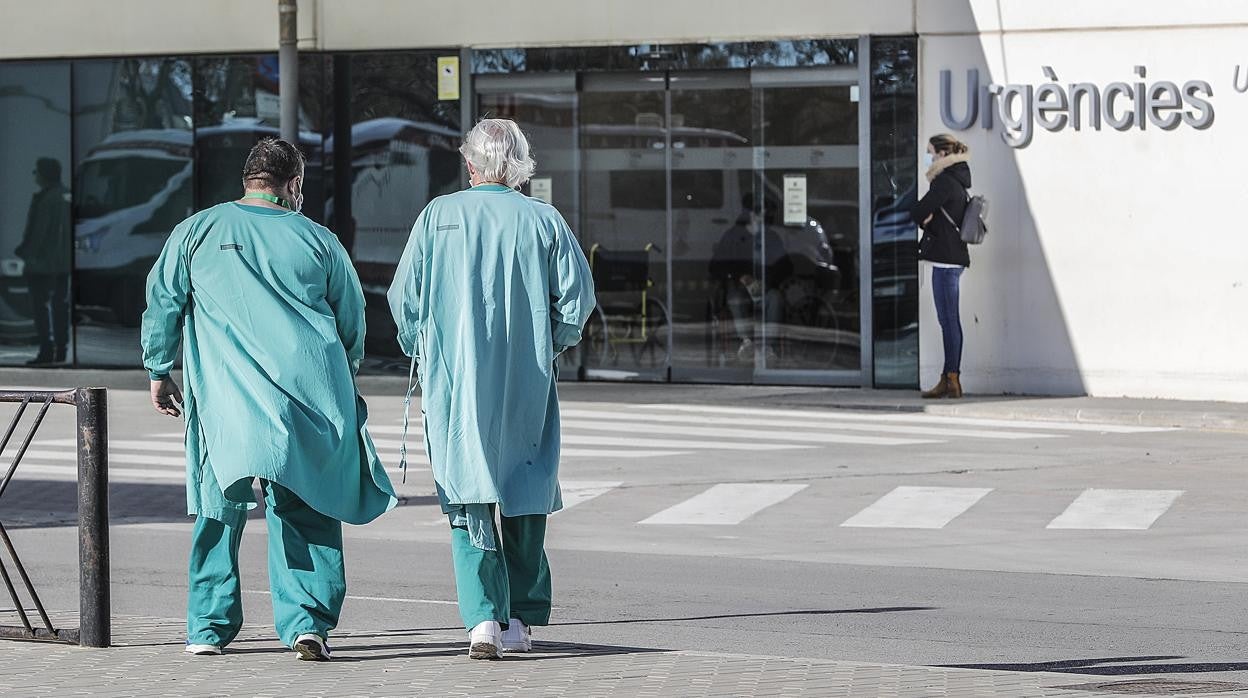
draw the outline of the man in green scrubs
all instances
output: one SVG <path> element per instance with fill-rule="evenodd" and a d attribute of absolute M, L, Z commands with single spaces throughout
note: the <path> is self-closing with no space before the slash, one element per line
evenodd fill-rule
<path fill-rule="evenodd" d="M 142 347 L 156 411 L 176 418 L 185 411 L 189 514 L 197 516 L 190 553 L 187 652 L 217 655 L 237 634 L 243 621 L 238 551 L 248 510 L 256 506 L 252 482 L 257 478 L 265 497 L 271 598 L 279 638 L 303 659 L 329 660 L 328 633 L 336 626 L 346 591 L 341 523 L 364 524 L 393 507 L 398 501 L 366 429 L 367 409 L 353 382 L 364 352 L 364 294 L 347 253 L 332 232 L 301 215 L 304 157 L 294 145 L 278 139 L 263 139 L 251 150 L 243 170 L 244 197 L 194 214 L 175 228 L 148 278 L 147 306 L 142 325 Z M 185 395 L 169 375 L 181 346 L 183 356 Z"/>
<path fill-rule="evenodd" d="M 475 659 L 498 659 L 500 650 L 529 651 L 531 626 L 548 624 L 551 608 L 551 578 L 544 547 L 547 515 L 562 508 L 558 479 L 560 427 L 556 379 L 557 355 L 580 342 L 582 329 L 596 305 L 591 271 L 579 244 L 559 212 L 550 204 L 515 191 L 535 170 L 527 140 L 514 121 L 485 118 L 466 136 L 462 150 L 470 175 L 472 188 L 432 200 L 416 221 L 388 296 L 402 348 L 413 359 L 422 389 L 425 442 L 442 508 L 451 526 L 453 560 L 461 615 L 469 634 L 469 656 Z"/>

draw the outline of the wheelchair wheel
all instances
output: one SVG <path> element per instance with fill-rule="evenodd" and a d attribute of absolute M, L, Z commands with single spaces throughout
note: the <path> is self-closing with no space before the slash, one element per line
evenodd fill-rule
<path fill-rule="evenodd" d="M 580 348 L 582 355 L 581 365 L 585 368 L 593 368 L 602 367 L 608 365 L 609 355 L 611 350 L 609 332 L 606 316 L 602 311 L 601 307 L 596 307 L 586 324 Z"/>
<path fill-rule="evenodd" d="M 836 368 L 840 350 L 840 319 L 835 307 L 826 299 L 818 295 L 808 295 L 786 310 L 784 335 L 785 339 L 784 362 L 786 368 L 795 368 L 823 370 Z"/>
<path fill-rule="evenodd" d="M 633 344 L 635 364 L 640 368 L 664 368 L 669 364 L 671 327 L 669 314 L 665 305 L 660 301 L 653 299 L 647 299 L 646 310 L 645 330 L 643 334 L 638 326 L 639 342 Z"/>

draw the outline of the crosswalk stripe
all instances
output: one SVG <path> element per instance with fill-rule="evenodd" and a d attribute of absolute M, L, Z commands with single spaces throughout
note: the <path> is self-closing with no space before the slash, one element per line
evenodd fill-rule
<path fill-rule="evenodd" d="M 560 481 L 560 487 L 563 504 L 563 512 L 578 505 L 602 495 L 624 484 L 618 481 Z"/>
<path fill-rule="evenodd" d="M 943 424 L 958 426 L 976 426 L 1009 429 L 1026 429 L 1117 433 L 1128 434 L 1166 432 L 1176 430 L 1172 428 L 1099 424 L 1083 422 L 1058 422 L 943 416 L 923 413 L 905 414 L 826 411 L 686 405 L 656 404 L 628 405 L 630 410 L 649 412 L 653 410 L 713 414 L 748 415 L 822 421 L 881 422 Z M 613 408 L 622 412 L 620 405 Z M 594 403 L 606 406 L 610 403 Z"/>
<path fill-rule="evenodd" d="M 618 481 L 588 481 L 566 480 L 560 479 L 560 485 L 563 507 L 557 514 L 564 512 L 574 507 L 604 494 L 624 484 Z M 417 524 L 430 526 L 447 525 L 447 517 L 443 513 Z"/>
<path fill-rule="evenodd" d="M 111 459 L 108 474 L 110 482 L 118 483 L 125 482 L 147 482 L 152 481 L 184 483 L 186 476 L 185 468 L 165 468 L 161 467 L 141 468 L 116 467 L 117 463 L 127 463 Z M 76 465 L 60 465 L 24 462 L 18 468 L 17 477 L 28 476 L 50 477 L 56 480 L 75 481 L 79 472 Z M 414 467 L 409 466 L 409 472 L 427 472 L 430 468 Z M 386 467 L 388 471 L 397 472 L 397 466 Z"/>
<path fill-rule="evenodd" d="M 573 419 L 562 422 L 565 427 L 601 431 L 636 433 L 640 431 L 656 434 L 670 434 L 688 436 L 805 443 L 846 444 L 885 446 L 895 446 L 940 443 L 936 440 L 931 440 L 824 433 L 806 433 L 802 432 L 757 430 L 724 427 L 720 428 L 654 424 L 645 424 L 639 430 L 638 425 L 617 421 Z"/>
<path fill-rule="evenodd" d="M 111 482 L 128 481 L 139 481 L 143 482 L 152 481 L 184 483 L 186 478 L 185 470 L 179 471 L 164 469 L 117 468 L 110 465 L 108 475 Z M 18 469 L 19 475 L 37 475 L 72 481 L 77 479 L 78 471 L 76 465 L 49 465 L 24 462 Z"/>
<path fill-rule="evenodd" d="M 560 453 L 562 457 L 581 458 L 640 458 L 669 457 L 683 455 L 688 455 L 689 451 L 663 450 L 606 449 L 561 449 Z"/>
<path fill-rule="evenodd" d="M 116 450 L 158 451 L 184 453 L 184 446 L 182 442 L 172 443 L 167 441 L 147 440 L 110 439 L 108 443 L 110 453 Z M 33 442 L 31 446 L 40 447 L 71 447 L 76 448 L 76 441 L 72 439 L 55 439 L 53 440 L 44 440 Z"/>
<path fill-rule="evenodd" d="M 806 488 L 806 484 L 723 483 L 718 484 L 695 496 L 639 522 L 643 524 L 666 525 L 732 525 L 737 524 L 765 509 L 784 501 Z"/>
<path fill-rule="evenodd" d="M 694 440 L 680 439 L 653 439 L 634 437 L 613 437 L 566 433 L 561 434 L 562 446 L 613 446 L 655 449 L 689 449 L 755 451 L 773 451 L 803 449 L 814 447 L 800 444 Z M 617 451 L 608 451 L 592 453 L 588 449 L 563 448 L 561 452 L 563 456 L 645 457 L 624 455 Z M 422 432 L 409 430 L 408 450 L 423 450 L 424 446 Z M 372 441 L 378 448 L 387 447 L 399 449 L 402 440 L 376 439 Z M 386 434 L 401 433 L 401 427 L 371 427 L 370 431 Z M 649 424 L 639 424 L 638 431 L 649 429 Z M 670 451 L 662 451 L 657 455 L 675 455 Z"/>
<path fill-rule="evenodd" d="M 895 489 L 843 523 L 842 527 L 940 529 L 968 510 L 990 492 L 990 488 L 919 487 L 902 486 Z"/>
<path fill-rule="evenodd" d="M 856 431 L 946 437 L 956 437 L 1010 440 L 1049 438 L 1062 438 L 1061 434 L 1055 434 L 998 430 L 979 430 L 935 427 L 913 426 L 902 424 L 862 424 L 840 421 L 805 424 L 787 419 L 769 419 L 757 417 L 731 417 L 700 415 L 682 415 L 662 414 L 646 415 L 629 412 L 626 416 L 627 420 L 730 426 L 774 427 L 784 429 L 812 429 L 848 431 Z M 619 419 L 621 414 L 595 410 L 569 409 L 561 413 L 566 416 L 600 419 Z"/>
<path fill-rule="evenodd" d="M 1135 490 L 1087 489 L 1069 507 L 1048 525 L 1049 529 L 1147 530 L 1167 511 L 1184 491 L 1180 490 Z"/>
<path fill-rule="evenodd" d="M 181 468 L 185 467 L 186 460 L 184 456 L 164 456 L 124 453 L 109 453 L 109 464 L 118 463 L 144 465 L 177 466 Z M 77 461 L 76 451 L 41 450 L 31 449 L 24 455 L 23 464 L 27 458 L 35 460 L 71 461 Z"/>
<path fill-rule="evenodd" d="M 665 448 L 750 451 L 774 451 L 813 448 L 810 446 L 795 444 L 717 441 L 704 441 L 677 439 L 661 439 L 622 437 L 613 437 L 573 434 L 563 434 L 561 438 L 563 444 L 603 446 L 631 446 L 647 448 Z"/>

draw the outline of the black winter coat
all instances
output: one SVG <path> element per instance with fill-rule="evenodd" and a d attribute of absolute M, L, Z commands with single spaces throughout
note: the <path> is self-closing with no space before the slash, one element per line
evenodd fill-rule
<path fill-rule="evenodd" d="M 942 206 L 955 221 L 962 222 L 967 204 L 967 191 L 971 185 L 971 172 L 967 162 L 957 162 L 942 170 L 932 181 L 929 190 L 911 211 L 912 220 L 923 228 L 924 232 L 919 245 L 919 259 L 940 263 L 970 267 L 970 257 L 967 243 L 962 240 L 959 232 L 941 211 Z M 923 223 L 930 214 L 931 219 L 924 228 Z"/>

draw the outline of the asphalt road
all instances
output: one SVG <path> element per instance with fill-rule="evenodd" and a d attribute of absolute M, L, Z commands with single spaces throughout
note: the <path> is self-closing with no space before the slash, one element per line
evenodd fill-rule
<path fill-rule="evenodd" d="M 549 545 L 556 586 L 554 626 L 538 630 L 537 638 L 629 647 L 703 650 L 914 665 L 958 666 L 1122 676 L 1186 676 L 1248 683 L 1248 616 L 1241 601 L 1248 577 L 1243 539 L 1247 532 L 1242 435 L 966 419 L 755 406 L 731 388 L 695 404 L 678 387 L 644 386 L 622 390 L 577 388 L 565 402 L 565 493 L 572 506 L 552 518 Z M 190 525 L 184 510 L 177 422 L 148 413 L 145 394 L 113 390 L 111 405 L 114 612 L 175 618 L 184 614 L 184 575 Z M 342 624 L 353 629 L 458 628 L 446 532 L 431 495 L 431 475 L 418 458 L 401 491 L 404 504 L 374 524 L 346 529 L 350 593 Z M 73 527 L 72 420 L 58 412 L 43 429 L 0 504 L 0 514 L 50 608 L 76 608 L 76 542 Z M 243 546 L 248 621 L 268 623 L 262 520 L 251 523 Z M 402 398 L 387 394 L 370 398 L 374 430 L 388 463 L 397 463 Z"/>

